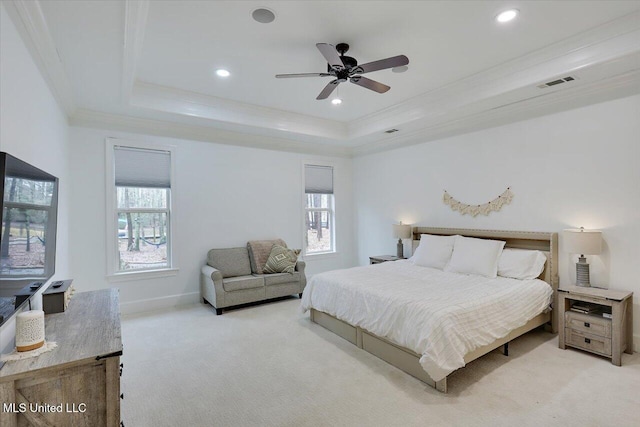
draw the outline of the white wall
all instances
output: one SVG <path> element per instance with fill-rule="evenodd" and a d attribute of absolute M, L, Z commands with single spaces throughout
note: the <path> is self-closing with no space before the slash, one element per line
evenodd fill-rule
<path fill-rule="evenodd" d="M 68 248 L 69 192 L 68 161 L 68 128 L 65 116 L 59 107 L 3 6 L 0 6 L 0 151 L 5 151 L 58 177 L 60 181 L 56 267 L 55 278 L 66 278 L 70 275 Z M 9 320 L 0 329 L 0 350 L 14 346 L 15 320 Z M 35 309 L 40 307 L 39 293 L 32 305 Z"/>
<path fill-rule="evenodd" d="M 123 312 L 146 310 L 195 301 L 199 299 L 199 272 L 206 259 L 207 251 L 212 248 L 244 246 L 248 240 L 282 237 L 290 247 L 302 247 L 302 228 L 302 165 L 305 160 L 330 161 L 335 168 L 338 255 L 320 259 L 307 257 L 307 277 L 321 271 L 352 266 L 355 262 L 353 238 L 352 182 L 351 159 L 314 158 L 305 155 L 184 140 L 121 133 L 74 127 L 70 130 L 72 176 L 71 255 L 76 288 L 80 291 L 119 286 Z M 175 230 L 173 253 L 180 271 L 176 277 L 113 283 L 106 280 L 105 141 L 107 136 L 174 145 L 176 160 L 174 201 L 176 210 L 174 218 Z"/>
<path fill-rule="evenodd" d="M 359 264 L 366 264 L 368 255 L 395 252 L 395 242 L 390 236 L 391 223 L 401 220 L 414 225 L 490 229 L 524 230 L 560 232 L 566 228 L 583 227 L 603 230 L 604 254 L 589 257 L 592 284 L 634 291 L 634 327 L 636 350 L 640 336 L 640 283 L 637 279 L 640 245 L 640 95 L 626 98 L 414 146 L 354 159 L 354 184 Z M 454 212 L 442 202 L 443 189 L 462 202 L 476 204 L 487 202 L 505 190 L 509 185 L 516 197 L 502 211 L 474 218 Z M 569 284 L 575 280 L 575 257 L 564 252 L 560 234 L 560 284 Z M 404 251 L 411 251 L 408 240 Z"/>

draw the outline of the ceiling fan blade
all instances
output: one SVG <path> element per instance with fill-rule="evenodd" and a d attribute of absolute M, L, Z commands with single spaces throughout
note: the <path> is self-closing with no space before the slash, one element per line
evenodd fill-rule
<path fill-rule="evenodd" d="M 277 78 L 289 78 L 308 77 L 331 77 L 332 75 L 333 74 L 325 73 L 299 73 L 295 74 L 278 74 L 274 76 Z"/>
<path fill-rule="evenodd" d="M 371 62 L 357 66 L 353 71 L 358 74 L 362 74 L 380 70 L 402 66 L 409 64 L 409 59 L 404 55 L 401 55 Z"/>
<path fill-rule="evenodd" d="M 359 76 L 351 77 L 350 82 L 363 87 L 374 91 L 379 93 L 383 93 L 387 92 L 390 88 L 389 86 L 383 84 L 365 77 Z"/>
<path fill-rule="evenodd" d="M 331 94 L 337 87 L 339 83 L 340 82 L 336 79 L 328 83 L 325 87 L 317 97 L 316 99 L 318 100 L 322 100 L 328 98 Z"/>
<path fill-rule="evenodd" d="M 344 69 L 344 64 L 341 59 L 338 53 L 333 45 L 325 43 L 317 43 L 316 46 L 320 52 L 324 57 L 329 65 L 336 70 L 340 70 Z"/>

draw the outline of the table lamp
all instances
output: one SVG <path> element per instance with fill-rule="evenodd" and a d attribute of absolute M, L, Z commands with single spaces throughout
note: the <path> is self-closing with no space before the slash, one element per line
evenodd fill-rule
<path fill-rule="evenodd" d="M 402 239 L 406 239 L 411 237 L 411 226 L 401 222 L 398 224 L 392 224 L 393 237 L 398 238 L 397 249 L 397 258 L 403 258 L 403 244 Z"/>
<path fill-rule="evenodd" d="M 576 285 L 590 287 L 589 269 L 589 265 L 586 261 L 585 254 L 590 255 L 597 255 L 601 253 L 602 239 L 602 235 L 601 231 L 593 230 L 586 230 L 582 227 L 579 229 L 567 229 L 563 232 L 565 252 L 580 254 L 576 267 Z"/>

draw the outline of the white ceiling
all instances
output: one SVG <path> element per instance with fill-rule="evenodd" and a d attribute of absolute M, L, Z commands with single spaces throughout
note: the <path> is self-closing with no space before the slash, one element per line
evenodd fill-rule
<path fill-rule="evenodd" d="M 251 138 L 236 137 L 232 134 L 263 135 L 274 148 L 307 150 L 320 144 L 347 154 L 383 149 L 538 114 L 640 90 L 640 3 L 636 1 L 288 1 L 48 1 L 32 2 L 17 0 L 9 10 L 14 20 L 41 12 L 70 88 L 74 106 L 69 113 L 80 125 L 102 121 L 129 127 L 157 127 L 158 121 L 177 125 L 171 131 L 178 136 L 189 132 L 197 138 L 252 145 Z M 314 45 L 319 42 L 351 44 L 349 54 L 362 63 L 402 54 L 410 58 L 409 70 L 402 74 L 384 70 L 366 76 L 392 86 L 390 91 L 382 95 L 348 83 L 340 84 L 341 107 L 314 98 L 331 78 L 275 79 L 277 73 L 326 72 L 326 63 Z M 536 89 L 536 84 L 559 76 L 570 72 L 579 79 L 562 88 Z M 259 24 L 250 17 L 256 7 L 268 7 L 277 14 L 272 24 Z M 521 11 L 517 20 L 500 25 L 493 19 L 498 12 L 514 7 Z M 216 68 L 226 68 L 233 74 L 225 80 L 214 75 Z M 395 126 L 401 131 L 391 137 L 381 131 Z M 538 99 L 539 95 L 549 95 L 543 109 Z M 531 108 L 503 107 L 522 102 Z M 509 114 L 496 115 L 498 107 Z"/>

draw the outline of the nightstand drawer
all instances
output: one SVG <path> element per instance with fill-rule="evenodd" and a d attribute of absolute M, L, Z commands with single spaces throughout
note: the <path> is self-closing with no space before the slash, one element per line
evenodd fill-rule
<path fill-rule="evenodd" d="M 611 356 L 612 353 L 611 348 L 611 339 L 596 335 L 568 328 L 565 329 L 566 344 L 572 346 L 607 356 Z"/>
<path fill-rule="evenodd" d="M 566 327 L 570 329 L 581 331 L 607 338 L 611 338 L 611 320 L 599 316 L 582 314 L 570 311 L 565 312 Z"/>

